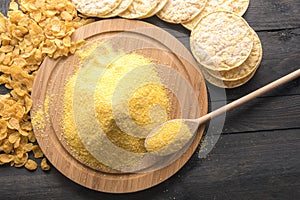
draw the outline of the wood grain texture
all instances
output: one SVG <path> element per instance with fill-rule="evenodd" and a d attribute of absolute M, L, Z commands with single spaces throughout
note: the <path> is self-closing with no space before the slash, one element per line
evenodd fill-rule
<path fill-rule="evenodd" d="M 0 199 L 68 199 L 72 200 L 93 199 L 121 200 L 130 199 L 177 200 L 218 199 L 223 200 L 242 199 L 300 199 L 299 187 L 300 167 L 299 159 L 300 155 L 299 124 L 300 79 L 299 79 L 256 100 L 242 108 L 228 114 L 224 129 L 225 135 L 219 140 L 215 148 L 206 159 L 199 159 L 195 153 L 190 161 L 176 174 L 168 180 L 157 186 L 148 190 L 132 194 L 120 195 L 113 195 L 89 190 L 74 183 L 53 168 L 49 173 L 42 172 L 40 169 L 32 173 L 25 170 L 8 167 L 0 167 L 1 193 Z M 258 33 L 262 41 L 264 50 L 263 62 L 258 72 L 252 80 L 242 87 L 227 91 L 227 97 L 230 102 L 300 67 L 299 53 L 300 37 L 300 15 L 299 0 L 251 0 L 249 9 L 244 16 L 249 23 Z M 168 24 L 154 17 L 145 20 L 164 29 L 173 35 L 189 48 L 189 36 L 190 32 L 179 25 Z M 2 0 L 0 4 L 1 12 L 6 13 L 9 0 Z M 210 92 L 218 93 L 218 88 L 212 88 Z M 1 94 L 6 92 L 0 87 Z M 213 100 L 218 102 L 222 98 Z"/>
<path fill-rule="evenodd" d="M 300 95 L 294 95 L 292 96 L 283 96 L 259 98 L 246 104 L 243 106 L 229 112 L 227 114 L 223 132 L 227 134 L 232 133 L 246 132 L 274 130 L 287 129 L 300 129 Z"/>
<path fill-rule="evenodd" d="M 205 199 L 298 199 L 300 194 L 299 189 L 300 163 L 299 159 L 300 149 L 300 143 L 299 132 L 291 130 L 285 131 L 274 131 L 254 133 L 227 135 L 222 136 L 215 148 L 206 159 L 199 159 L 195 153 L 190 161 L 177 174 L 158 186 L 141 192 L 130 194 L 117 195 L 101 193 L 90 190 L 80 186 L 74 183 L 53 168 L 49 173 L 42 172 L 40 169 L 34 172 L 29 172 L 24 169 L 18 169 L 7 167 L 1 167 L 1 197 L 7 197 L 4 199 L 14 199 L 18 198 L 23 200 L 38 199 L 70 199 L 74 200 L 91 199 L 124 200 L 132 199 L 133 200 L 174 200 L 184 200 L 189 199 L 194 200 Z"/>
<path fill-rule="evenodd" d="M 4 0 L 6 1 L 1 1 L 0 6 L 0 10 L 3 15 L 7 16 L 7 12 L 9 7 L 9 2 L 11 1 L 7 0 Z"/>
<path fill-rule="evenodd" d="M 282 0 L 284 1 L 277 0 L 273 1 L 257 0 L 251 0 L 250 3 L 250 7 L 244 16 L 250 25 L 257 31 L 275 30 L 300 28 L 300 11 L 299 13 L 300 7 L 300 2 L 293 0 Z"/>

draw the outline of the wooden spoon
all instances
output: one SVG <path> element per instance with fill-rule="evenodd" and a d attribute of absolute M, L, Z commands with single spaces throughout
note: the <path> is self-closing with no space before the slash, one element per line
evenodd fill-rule
<path fill-rule="evenodd" d="M 300 77 L 300 69 L 295 71 L 273 82 L 272 82 L 265 86 L 252 92 L 247 95 L 228 104 L 218 109 L 199 118 L 195 119 L 176 119 L 168 121 L 162 124 L 156 128 L 152 130 L 148 136 L 147 136 L 144 144 L 147 149 L 154 149 L 149 145 L 153 145 L 154 141 L 150 141 L 156 134 L 156 139 L 158 133 L 160 138 L 165 138 L 160 131 L 163 127 L 171 123 L 178 121 L 182 123 L 187 125 L 191 132 L 184 133 L 180 133 L 181 137 L 174 136 L 173 140 L 169 142 L 173 147 L 168 151 L 162 151 L 163 153 L 161 154 L 157 152 L 151 152 L 159 155 L 164 156 L 178 151 L 184 147 L 189 140 L 193 137 L 199 126 L 220 115 L 226 112 L 238 107 L 243 104 L 253 99 L 274 89 L 288 82 Z M 167 146 L 162 146 L 161 149 L 163 149 Z M 156 149 L 160 149 L 158 146 Z M 189 130 L 187 129 L 181 129 L 184 130 Z M 185 137 L 186 138 L 182 138 L 182 136 Z M 184 144 L 181 143 L 184 142 Z"/>

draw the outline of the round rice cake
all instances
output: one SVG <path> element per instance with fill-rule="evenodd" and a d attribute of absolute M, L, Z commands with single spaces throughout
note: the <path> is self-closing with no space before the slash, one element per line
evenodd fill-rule
<path fill-rule="evenodd" d="M 244 14 L 247 10 L 249 6 L 250 0 L 226 0 L 221 4 L 219 9 L 222 10 L 224 10 L 232 12 L 240 16 L 244 15 Z"/>
<path fill-rule="evenodd" d="M 159 2 L 155 9 L 149 13 L 145 16 L 138 18 L 141 19 L 148 18 L 153 16 L 159 12 L 159 11 L 163 9 L 163 8 L 169 0 L 163 0 L 159 1 Z"/>
<path fill-rule="evenodd" d="M 227 81 L 221 80 L 209 74 L 206 70 L 207 69 L 202 68 L 202 73 L 207 81 L 213 85 L 214 85 L 221 88 L 227 88 L 229 89 L 238 87 L 243 85 L 252 79 L 252 78 L 255 74 L 256 73 L 256 69 L 247 76 L 241 79 L 233 81 Z"/>
<path fill-rule="evenodd" d="M 228 71 L 241 65 L 250 55 L 253 45 L 253 37 L 252 30 L 246 21 L 241 17 L 233 13 L 225 11 L 215 11 L 203 17 L 196 26 L 191 33 L 190 45 L 193 55 L 200 64 L 208 69 L 219 71 Z"/>
<path fill-rule="evenodd" d="M 249 57 L 247 59 L 243 64 L 238 67 L 228 71 L 223 71 L 219 72 L 208 69 L 207 70 L 208 73 L 213 76 L 219 79 L 226 81 L 234 81 L 242 79 L 246 77 L 250 74 L 257 69 L 261 62 L 263 53 L 261 41 L 255 31 L 253 29 L 253 38 L 254 42 L 252 50 Z"/>
<path fill-rule="evenodd" d="M 168 0 L 168 1 L 161 11 L 157 13 L 157 16 L 164 21 L 177 24 L 182 23 L 189 21 L 195 17 L 202 11 L 206 4 L 207 0 Z"/>
<path fill-rule="evenodd" d="M 102 16 L 112 11 L 117 7 L 118 7 L 122 0 L 80 0 L 72 0 L 76 9 L 83 14 L 89 16 L 95 17 Z"/>
<path fill-rule="evenodd" d="M 246 11 L 248 9 L 250 0 L 207 0 L 207 3 L 202 11 L 193 19 L 187 22 L 182 24 L 184 27 L 190 30 L 192 30 L 196 25 L 202 17 L 212 12 L 219 10 L 223 10 L 227 11 L 232 12 L 240 16 L 242 16 Z"/>
<path fill-rule="evenodd" d="M 124 18 L 131 19 L 141 18 L 148 15 L 150 13 L 156 8 L 160 1 L 158 0 L 133 0 L 132 4 L 123 12 L 119 14 L 119 16 Z"/>
<path fill-rule="evenodd" d="M 203 10 L 193 19 L 187 22 L 181 24 L 184 26 L 184 27 L 190 30 L 192 30 L 196 25 L 199 20 L 204 16 L 218 9 L 222 3 L 224 3 L 225 0 L 207 0 L 207 2 Z"/>
<path fill-rule="evenodd" d="M 133 0 L 122 0 L 118 7 L 117 7 L 112 11 L 102 16 L 100 16 L 98 17 L 104 18 L 108 18 L 117 16 L 121 13 L 128 9 L 128 7 L 132 4 Z"/>

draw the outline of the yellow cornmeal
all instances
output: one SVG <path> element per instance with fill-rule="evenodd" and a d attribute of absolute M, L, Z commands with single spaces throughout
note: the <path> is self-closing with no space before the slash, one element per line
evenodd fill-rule
<path fill-rule="evenodd" d="M 44 130 L 44 129 L 46 125 L 44 117 L 45 113 L 43 109 L 41 108 L 39 109 L 35 112 L 32 113 L 32 120 L 31 120 L 33 127 L 34 127 L 39 130 Z"/>
<path fill-rule="evenodd" d="M 86 163 L 91 166 L 94 167 L 104 170 L 108 170 L 108 167 L 105 166 L 93 157 L 85 148 L 79 137 L 78 137 L 76 128 L 75 123 L 73 109 L 73 94 L 77 76 L 76 72 L 68 81 L 65 87 L 64 100 L 65 105 L 64 106 L 64 115 L 63 122 L 64 136 L 68 144 L 71 149 L 76 155 L 78 159 L 85 163 Z"/>
<path fill-rule="evenodd" d="M 184 147 L 189 140 L 191 139 L 192 135 L 188 126 L 184 121 L 180 120 L 173 120 L 171 121 L 166 123 L 162 125 L 159 129 L 146 139 L 145 145 L 147 150 L 151 153 L 156 154 L 161 156 L 170 154 L 176 152 Z"/>
<path fill-rule="evenodd" d="M 50 102 L 52 95 L 51 96 L 47 95 L 46 94 L 44 105 L 44 112 L 46 120 L 49 120 L 50 106 L 49 108 Z"/>
<path fill-rule="evenodd" d="M 146 66 L 151 64 L 151 60 L 138 54 L 132 53 L 123 56 L 111 64 L 105 71 L 103 75 L 99 81 L 97 85 L 94 99 L 95 105 L 96 116 L 99 122 L 102 129 L 111 142 L 117 146 L 127 151 L 138 153 L 145 153 L 146 151 L 144 147 L 144 139 L 127 134 L 123 132 L 115 122 L 115 118 L 120 119 L 123 121 L 129 120 L 122 116 L 123 114 L 123 109 L 129 105 L 119 106 L 122 103 L 116 103 L 116 108 L 113 108 L 112 103 L 113 95 L 117 92 L 121 93 L 122 89 L 115 91 L 119 83 L 123 76 L 130 74 L 134 69 L 142 66 Z M 164 93 L 164 102 L 168 102 L 168 98 L 164 89 L 162 85 L 156 87 L 162 89 L 152 91 L 156 94 L 153 96 L 163 96 L 159 93 Z M 159 102 L 152 101 L 144 102 L 144 107 L 150 107 Z M 138 122 L 144 120 L 142 116 L 134 118 Z M 117 117 L 113 115 L 113 109 L 119 109 L 115 112 L 119 113 Z M 150 85 L 149 85 L 144 88 L 152 90 L 154 88 Z M 155 73 L 151 74 L 148 74 L 148 76 L 155 76 Z M 132 77 L 131 81 L 136 81 L 133 79 L 138 77 Z M 159 85 L 159 82 L 155 83 Z M 118 99 L 114 100 L 118 102 Z"/>
<path fill-rule="evenodd" d="M 170 110 L 169 101 L 166 90 L 160 82 L 151 60 L 141 55 L 135 53 L 132 53 L 121 56 L 112 62 L 103 70 L 103 74 L 99 75 L 99 79 L 94 94 L 94 108 L 97 120 L 101 129 L 112 144 L 129 152 L 142 154 L 147 152 L 144 146 L 145 136 L 133 135 L 123 131 L 115 120 L 121 121 L 121 124 L 127 124 L 131 119 L 138 126 L 145 127 L 152 123 L 152 108 L 159 105 L 159 111 L 164 110 L 167 112 Z M 109 169 L 93 156 L 100 151 L 105 151 L 102 146 L 94 146 L 88 148 L 93 150 L 88 152 L 78 134 L 78 131 L 75 125 L 73 99 L 84 97 L 88 92 L 82 90 L 82 96 L 78 97 L 74 96 L 74 90 L 78 73 L 75 73 L 67 82 L 64 95 L 64 111 L 63 122 L 64 136 L 69 146 L 77 155 L 80 160 L 90 165 L 98 167 L 102 169 Z M 156 126 L 168 120 L 168 115 L 162 115 L 154 126 Z M 132 71 L 144 65 L 144 73 L 137 76 Z M 114 100 L 116 94 L 125 94 L 129 92 L 126 97 L 126 101 L 118 98 Z M 86 81 L 79 82 L 84 84 L 81 88 L 89 87 L 89 77 L 84 77 Z M 126 85 L 120 84 L 125 76 L 131 84 Z M 141 84 L 146 78 L 142 76 L 146 76 L 152 81 Z M 89 57 L 88 53 L 92 56 L 92 52 L 84 53 L 83 54 L 85 58 Z M 102 61 L 95 61 L 93 56 L 90 63 L 99 63 Z M 87 76 L 92 76 L 91 80 L 95 78 L 95 74 L 90 74 Z M 93 130 L 86 130 L 85 134 L 89 134 Z M 129 111 L 127 116 L 125 111 L 126 107 Z M 88 119 L 83 123 L 92 123 Z M 95 127 L 94 123 L 87 126 L 90 127 Z M 135 81 L 137 88 L 133 88 Z M 112 156 L 116 152 L 111 152 Z M 92 64 L 87 67 L 93 67 Z"/>
<path fill-rule="evenodd" d="M 40 108 L 35 112 L 33 112 L 31 118 L 33 127 L 41 131 L 45 129 L 47 120 L 49 120 L 49 112 L 50 96 L 48 95 L 46 95 L 45 100 L 43 105 L 43 109 L 42 107 Z"/>
<path fill-rule="evenodd" d="M 94 52 L 97 47 L 98 43 L 97 42 L 95 43 L 90 45 L 85 49 L 78 50 L 76 53 L 76 55 L 80 57 L 81 61 L 80 59 L 81 65 L 83 61 Z"/>
<path fill-rule="evenodd" d="M 139 125 L 141 126 L 145 126 L 153 122 L 152 115 L 149 115 L 154 108 L 155 105 L 159 105 L 166 109 L 169 113 L 169 101 L 166 93 L 166 89 L 161 86 L 162 85 L 154 84 L 147 84 L 137 89 L 131 97 L 130 96 L 129 107 L 130 115 L 135 122 Z M 164 116 L 160 114 L 160 115 L 155 117 L 163 117 L 162 121 L 166 121 L 168 119 L 167 116 Z"/>

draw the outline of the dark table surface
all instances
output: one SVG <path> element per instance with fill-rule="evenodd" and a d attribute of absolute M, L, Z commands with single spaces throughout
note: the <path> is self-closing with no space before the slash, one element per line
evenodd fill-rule
<path fill-rule="evenodd" d="M 177 173 L 166 181 L 150 189 L 132 194 L 107 194 L 90 190 L 76 184 L 64 176 L 53 167 L 50 172 L 44 172 L 39 169 L 34 172 L 30 172 L 23 168 L 19 169 L 5 166 L 0 167 L 0 199 L 70 199 L 74 200 L 85 199 L 127 199 L 149 199 L 153 200 L 166 199 L 286 199 L 300 199 L 300 78 L 263 96 L 227 114 L 221 137 L 215 147 L 205 159 L 199 159 L 196 152 L 187 164 Z M 251 0 L 249 9 L 244 16 L 249 23 L 258 33 L 263 45 L 264 55 L 261 65 L 254 78 L 244 86 L 226 91 L 227 99 L 213 99 L 213 104 L 223 100 L 232 101 L 292 71 L 300 68 L 300 0 Z M 168 24 L 154 17 L 145 20 L 162 28 L 171 33 L 189 48 L 189 36 L 190 32 L 179 25 Z M 9 0 L 1 0 L 0 11 L 6 13 L 8 6 Z M 219 93 L 219 89 L 210 86 L 211 92 Z"/>

